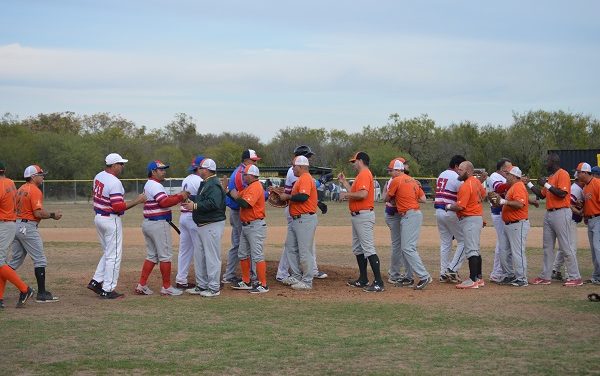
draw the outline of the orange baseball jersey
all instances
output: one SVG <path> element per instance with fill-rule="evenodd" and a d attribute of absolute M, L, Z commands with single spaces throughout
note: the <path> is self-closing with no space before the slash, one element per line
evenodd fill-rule
<path fill-rule="evenodd" d="M 393 178 L 388 189 L 388 195 L 394 198 L 396 207 L 398 212 L 403 213 L 409 210 L 418 210 L 420 207 L 418 200 L 425 195 L 424 191 L 422 189 L 413 178 L 404 174 Z"/>
<path fill-rule="evenodd" d="M 507 205 L 503 205 L 502 212 L 502 220 L 506 222 L 510 222 L 528 219 L 528 214 L 529 196 L 526 187 L 522 181 L 519 181 L 510 186 L 506 194 L 506 201 L 519 201 L 525 205 L 519 209 L 513 208 Z"/>
<path fill-rule="evenodd" d="M 308 201 L 300 202 L 290 201 L 289 208 L 290 215 L 293 216 L 310 213 L 316 213 L 317 207 L 317 194 L 316 185 L 313 178 L 308 172 L 303 172 L 293 186 L 291 193 L 292 196 L 300 193 L 309 195 Z"/>
<path fill-rule="evenodd" d="M 541 190 L 543 195 L 545 196 L 546 204 L 546 209 L 566 208 L 570 207 L 570 188 L 571 184 L 570 177 L 567 171 L 563 169 L 559 169 L 553 174 L 548 178 L 548 183 L 553 186 L 568 193 L 563 197 L 565 198 L 560 198 L 552 193 L 547 189 L 545 187 Z"/>
<path fill-rule="evenodd" d="M 583 190 L 584 202 L 583 213 L 584 211 L 584 216 L 591 216 L 600 214 L 600 179 L 596 178 L 592 178 L 588 184 L 584 186 Z"/>
<path fill-rule="evenodd" d="M 14 183 L 11 179 L 5 178 L 0 178 L 0 220 L 9 221 L 16 221 L 16 213 L 15 209 L 16 203 L 16 193 L 17 189 Z"/>
<path fill-rule="evenodd" d="M 457 205 L 463 207 L 463 210 L 457 212 L 458 217 L 475 216 L 483 216 L 483 210 L 482 201 L 486 194 L 485 189 L 480 181 L 472 175 L 462 184 L 457 193 Z"/>
<path fill-rule="evenodd" d="M 368 210 L 374 208 L 374 184 L 373 177 L 371 172 L 367 167 L 360 172 L 355 179 L 354 183 L 352 184 L 350 192 L 357 192 L 361 190 L 367 190 L 368 194 L 363 200 L 349 200 L 349 208 L 351 212 L 356 212 L 362 210 Z"/>
<path fill-rule="evenodd" d="M 26 220 L 39 222 L 41 220 L 35 217 L 34 212 L 43 208 L 43 194 L 36 184 L 29 182 L 27 182 L 20 187 L 17 192 L 16 207 L 16 212 L 17 218 Z"/>
<path fill-rule="evenodd" d="M 265 198 L 263 186 L 259 180 L 256 180 L 245 188 L 239 193 L 239 197 L 245 201 L 251 206 L 248 208 L 240 207 L 240 219 L 243 223 L 265 218 Z"/>

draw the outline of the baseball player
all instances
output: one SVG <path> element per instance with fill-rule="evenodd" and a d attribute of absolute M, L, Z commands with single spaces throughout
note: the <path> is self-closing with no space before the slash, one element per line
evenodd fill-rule
<path fill-rule="evenodd" d="M 43 243 L 38 230 L 38 225 L 41 220 L 51 218 L 57 221 L 63 216 L 59 209 L 57 212 L 49 212 L 43 209 L 43 196 L 42 192 L 39 188 L 42 184 L 46 173 L 37 165 L 31 165 L 26 168 L 24 172 L 24 177 L 26 181 L 17 191 L 16 212 L 17 210 L 17 230 L 15 238 L 12 245 L 12 259 L 8 264 L 12 269 L 17 270 L 23 263 L 27 253 L 33 261 L 34 271 L 38 287 L 36 301 L 41 303 L 58 301 L 59 299 L 46 289 L 45 283 L 47 260 L 44 252 Z"/>
<path fill-rule="evenodd" d="M 293 280 L 289 281 L 286 279 L 290 276 L 289 269 L 288 257 L 286 253 L 285 244 L 278 266 L 276 277 L 277 281 L 281 282 L 287 285 L 294 284 L 288 282 L 294 282 Z M 299 177 L 294 175 L 293 164 L 288 170 L 286 177 L 284 191 L 286 193 L 291 193 L 293 186 Z M 308 145 L 301 145 L 294 149 L 294 158 L 298 156 L 304 156 L 308 159 L 315 155 Z M 316 245 L 313 243 L 314 264 L 313 277 L 319 279 L 323 279 L 329 277 L 326 273 L 319 271 L 316 258 Z M 289 213 L 289 207 L 285 207 L 285 213 L 289 229 L 292 223 L 292 218 Z"/>
<path fill-rule="evenodd" d="M 528 285 L 527 274 L 526 241 L 530 225 L 528 219 L 529 196 L 525 184 L 521 181 L 522 173 L 520 169 L 516 166 L 512 166 L 510 170 L 505 173 L 506 183 L 509 188 L 504 197 L 500 200 L 499 205 L 502 209 L 501 213 L 503 224 L 503 238 L 500 244 L 504 247 L 501 251 L 501 255 L 512 254 L 511 258 L 504 257 L 514 263 L 508 268 L 504 268 L 505 278 L 511 278 L 511 286 L 524 287 Z"/>
<path fill-rule="evenodd" d="M 228 252 L 226 269 L 221 283 L 229 283 L 236 284 L 242 281 L 236 275 L 236 268 L 239 262 L 238 255 L 238 251 L 242 229 L 242 225 L 240 219 L 240 206 L 236 201 L 230 197 L 226 197 L 226 204 L 229 208 L 229 221 L 232 228 L 231 235 L 231 247 Z M 245 187 L 243 176 L 244 169 L 249 165 L 255 165 L 261 158 L 257 155 L 255 151 L 251 149 L 243 150 L 241 158 L 242 162 L 233 172 L 230 177 L 227 187 L 228 190 L 235 190 L 240 193 Z"/>
<path fill-rule="evenodd" d="M 404 166 L 403 162 L 404 158 L 396 158 L 391 161 L 387 170 L 391 177 L 385 185 L 382 197 L 385 203 L 385 207 L 384 211 L 386 223 L 390 230 L 391 238 L 391 258 L 388 282 L 400 286 L 410 286 L 414 284 L 413 273 L 402 251 L 401 234 L 401 218 L 396 207 L 395 200 L 388 201 L 388 189 L 393 179 L 401 174 Z M 402 273 L 402 268 L 404 268 L 405 274 Z"/>
<path fill-rule="evenodd" d="M 16 231 L 16 209 L 15 207 L 17 190 L 13 181 L 5 176 L 5 167 L 4 163 L 0 162 L 0 310 L 4 308 L 3 298 L 7 281 L 11 282 L 20 292 L 19 298 L 16 307 L 21 309 L 30 297 L 34 294 L 34 290 L 21 280 L 15 271 L 6 263 L 9 249 L 14 239 Z"/>
<path fill-rule="evenodd" d="M 348 200 L 351 217 L 352 229 L 352 248 L 358 264 L 359 270 L 359 278 L 347 283 L 349 286 L 362 288 L 368 292 L 384 292 L 384 285 L 380 271 L 380 261 L 375 248 L 373 234 L 375 221 L 374 204 L 374 190 L 373 177 L 369 168 L 370 159 L 367 153 L 362 151 L 355 154 L 349 161 L 353 166 L 357 173 L 354 183 L 350 186 L 343 173 L 338 174 L 338 179 L 347 191 L 340 194 L 341 200 Z M 374 276 L 374 282 L 370 285 L 368 284 L 367 269 L 367 263 L 370 263 Z"/>
<path fill-rule="evenodd" d="M 585 185 L 583 189 L 584 202 L 583 211 L 584 216 L 587 221 L 588 229 L 588 236 L 592 255 L 593 271 L 591 279 L 587 282 L 600 286 L 600 179 L 594 178 L 591 174 L 591 167 L 586 163 L 580 163 L 577 168 L 577 173 L 578 177 Z M 563 284 L 566 286 L 578 286 L 582 284 L 581 279 L 577 280 L 570 279 Z"/>
<path fill-rule="evenodd" d="M 503 250 L 511 250 L 504 242 L 505 238 L 504 233 L 504 221 L 502 218 L 502 206 L 491 206 L 491 215 L 497 237 L 495 250 L 493 267 L 489 277 L 491 282 L 500 283 L 511 283 L 513 278 L 511 253 L 503 254 Z M 497 193 L 504 198 L 509 186 L 507 183 L 506 174 L 512 167 L 512 162 L 506 158 L 501 158 L 496 165 L 496 171 L 491 174 L 488 180 L 488 185 L 492 191 Z"/>
<path fill-rule="evenodd" d="M 116 153 L 110 153 L 105 159 L 106 168 L 95 176 L 93 188 L 93 206 L 96 214 L 94 220 L 103 253 L 92 279 L 88 284 L 87 288 L 98 294 L 101 298 L 108 299 L 122 298 L 124 294 L 115 291 L 118 280 L 122 255 L 122 244 L 123 234 L 121 217 L 125 211 L 145 201 L 145 194 L 140 194 L 133 201 L 124 202 L 124 196 L 125 192 L 122 184 L 118 177 L 124 171 L 124 166 L 128 161 Z"/>
<path fill-rule="evenodd" d="M 207 158 L 202 161 L 199 171 L 203 181 L 200 186 L 195 202 L 190 201 L 185 204 L 186 210 L 192 210 L 193 219 L 197 226 L 197 233 L 198 245 L 194 250 L 194 261 L 196 277 L 196 288 L 186 289 L 187 293 L 204 297 L 215 297 L 220 295 L 221 251 L 221 241 L 225 224 L 225 199 L 226 195 L 216 174 L 216 164 L 212 159 Z"/>
<path fill-rule="evenodd" d="M 469 161 L 464 161 L 459 166 L 458 172 L 459 180 L 463 182 L 458 191 L 456 204 L 446 204 L 446 210 L 457 212 L 459 222 L 463 235 L 465 253 L 469 264 L 470 278 L 455 286 L 460 289 L 474 289 L 484 286 L 484 282 L 482 278 L 482 261 L 480 253 L 480 235 L 483 224 L 483 208 L 482 203 L 486 193 L 481 181 L 473 176 L 474 172 L 473 164 Z M 482 174 L 482 179 L 488 177 Z"/>
<path fill-rule="evenodd" d="M 251 293 L 259 294 L 269 292 L 266 276 L 266 262 L 264 258 L 263 243 L 266 237 L 265 208 L 265 191 L 259 179 L 260 173 L 258 168 L 252 164 L 248 164 L 243 171 L 243 176 L 245 188 L 239 192 L 235 189 L 231 190 L 227 189 L 226 193 L 228 197 L 236 201 L 240 208 L 239 213 L 242 229 L 238 253 L 242 275 L 242 280 L 231 286 L 235 289 L 242 290 L 247 290 Z M 250 277 L 252 262 L 256 265 L 257 282 L 255 286 L 251 285 Z"/>
<path fill-rule="evenodd" d="M 584 182 L 579 177 L 576 170 L 574 176 L 574 181 L 571 185 L 570 200 L 570 207 L 572 212 L 570 225 L 572 248 L 577 250 L 577 224 L 582 222 L 583 218 L 583 200 L 584 202 L 583 192 Z M 559 249 L 557 253 L 554 261 L 551 279 L 556 281 L 563 282 L 564 279 L 561 271 L 564 265 L 565 259 L 563 251 Z M 592 177 L 594 174 L 594 168 L 592 168 Z"/>
<path fill-rule="evenodd" d="M 197 226 L 194 222 L 192 216 L 192 211 L 186 209 L 182 202 L 181 207 L 181 212 L 179 221 L 180 235 L 180 240 L 178 256 L 178 271 L 176 277 L 176 289 L 185 289 L 195 288 L 195 283 L 188 282 L 188 276 L 189 270 L 193 257 L 196 240 Z M 204 158 L 202 155 L 195 157 L 187 171 L 191 173 L 182 181 L 182 190 L 187 191 L 189 194 L 188 200 L 194 201 L 202 180 L 199 174 L 199 167 Z"/>
<path fill-rule="evenodd" d="M 456 213 L 445 209 L 447 204 L 456 204 L 457 192 L 462 184 L 457 173 L 459 165 L 466 160 L 462 155 L 454 155 L 450 160 L 448 168 L 439 175 L 436 182 L 435 196 L 434 205 L 438 230 L 440 237 L 440 276 L 439 281 L 442 282 L 460 283 L 458 272 L 464 261 L 465 257 L 463 236 Z M 453 239 L 456 239 L 457 245 L 455 252 L 452 254 L 452 245 Z"/>
<path fill-rule="evenodd" d="M 530 283 L 536 285 L 551 285 L 551 273 L 555 257 L 554 250 L 555 243 L 558 239 L 559 248 L 564 254 L 568 280 L 581 280 L 576 254 L 571 237 L 570 224 L 571 220 L 570 197 L 570 177 L 567 171 L 560 167 L 560 158 L 556 153 L 552 153 L 547 156 L 546 167 L 550 176 L 547 178 L 541 177 L 537 183 L 545 188 L 541 189 L 526 181 L 527 185 L 538 197 L 546 199 L 546 212 L 544 217 L 543 238 L 543 248 L 544 252 L 542 270 L 541 274 Z M 592 171 L 589 167 L 587 172 Z"/>
<path fill-rule="evenodd" d="M 410 270 L 419 277 L 419 282 L 413 288 L 422 291 L 432 280 L 431 276 L 427 271 L 421 259 L 417 249 L 417 244 L 419 237 L 423 216 L 420 210 L 420 203 L 426 203 L 426 197 L 424 192 L 415 179 L 403 173 L 403 163 L 398 160 L 395 164 L 395 169 L 401 171 L 393 179 L 388 190 L 386 201 L 394 201 L 396 206 L 397 214 L 400 218 L 400 233 L 401 250 L 407 262 L 410 266 Z"/>
<path fill-rule="evenodd" d="M 143 188 L 146 199 L 143 212 L 144 220 L 142 224 L 142 231 L 146 242 L 147 256 L 143 264 L 139 282 L 134 291 L 139 295 L 150 295 L 154 293 L 147 285 L 148 279 L 155 265 L 160 263 L 160 270 L 162 277 L 161 295 L 177 296 L 183 294 L 182 290 L 176 288 L 171 285 L 171 271 L 172 247 L 171 230 L 172 212 L 169 208 L 186 200 L 190 194 L 186 190 L 174 195 L 167 195 L 164 187 L 161 183 L 166 178 L 166 170 L 170 167 L 159 160 L 155 160 L 149 163 L 147 167 L 148 180 Z"/>
<path fill-rule="evenodd" d="M 299 179 L 294 183 L 291 193 L 280 193 L 281 200 L 289 200 L 289 211 L 292 221 L 288 228 L 285 246 L 291 275 L 283 282 L 296 290 L 307 290 L 312 289 L 312 283 L 314 275 L 314 240 L 315 232 L 318 221 L 316 213 L 317 207 L 318 195 L 315 182 L 309 172 L 309 162 L 306 156 L 297 156 L 293 163 L 293 173 Z"/>

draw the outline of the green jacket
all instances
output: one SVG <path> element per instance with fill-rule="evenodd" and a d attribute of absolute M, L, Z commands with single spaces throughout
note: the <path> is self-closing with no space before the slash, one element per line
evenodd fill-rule
<path fill-rule="evenodd" d="M 195 200 L 197 207 L 192 213 L 194 222 L 197 224 L 204 224 L 222 221 L 226 220 L 225 212 L 226 208 L 225 201 L 225 193 L 221 186 L 220 182 L 216 175 L 213 175 L 201 183 Z"/>

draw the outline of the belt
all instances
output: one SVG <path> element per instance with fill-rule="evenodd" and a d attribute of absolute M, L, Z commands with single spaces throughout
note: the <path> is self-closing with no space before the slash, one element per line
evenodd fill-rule
<path fill-rule="evenodd" d="M 509 221 L 505 222 L 505 225 L 508 225 L 518 223 L 522 221 L 525 221 L 529 219 L 524 219 L 522 220 Z"/>
<path fill-rule="evenodd" d="M 368 210 L 369 212 L 374 210 L 373 209 L 364 209 L 364 210 L 352 212 L 351 213 L 352 216 L 356 216 L 360 214 L 361 214 L 362 211 L 366 211 Z"/>
<path fill-rule="evenodd" d="M 120 216 L 119 214 L 111 213 L 95 213 L 98 215 L 105 217 L 110 217 L 112 215 Z"/>
<path fill-rule="evenodd" d="M 260 220 L 262 220 L 265 218 L 260 218 L 256 219 L 252 221 L 245 222 L 241 222 L 242 226 L 247 226 L 251 224 L 252 222 Z"/>
<path fill-rule="evenodd" d="M 434 208 L 437 209 L 445 210 L 445 205 L 443 204 L 434 204 Z"/>
<path fill-rule="evenodd" d="M 548 212 L 551 212 L 563 209 L 565 209 L 568 207 L 560 207 L 562 208 L 557 208 L 547 209 Z"/>
<path fill-rule="evenodd" d="M 292 219 L 296 220 L 297 219 L 301 218 L 302 215 L 313 215 L 316 213 L 314 212 L 308 212 L 310 213 L 305 213 L 297 215 L 292 216 Z"/>
<path fill-rule="evenodd" d="M 30 221 L 27 219 L 16 219 L 19 221 L 23 223 L 26 223 Z"/>
<path fill-rule="evenodd" d="M 591 219 L 597 217 L 599 217 L 600 215 L 600 214 L 595 214 L 593 215 L 588 216 L 584 217 L 587 219 Z"/>
<path fill-rule="evenodd" d="M 146 218 L 147 220 L 152 221 L 168 221 L 166 222 L 170 221 L 167 219 L 161 218 L 163 219 L 151 218 Z"/>

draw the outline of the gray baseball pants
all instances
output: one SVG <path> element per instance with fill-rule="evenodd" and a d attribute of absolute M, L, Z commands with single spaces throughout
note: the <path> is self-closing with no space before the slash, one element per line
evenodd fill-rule
<path fill-rule="evenodd" d="M 595 217 L 588 220 L 588 236 L 591 249 L 592 259 L 594 270 L 593 269 L 592 279 L 596 280 L 600 280 L 600 217 Z"/>
<path fill-rule="evenodd" d="M 194 247 L 194 261 L 197 286 L 204 289 L 208 288 L 213 291 L 220 291 L 221 253 L 221 241 L 225 225 L 225 220 L 198 226 L 196 234 L 196 240 L 198 243 L 198 247 Z"/>
<path fill-rule="evenodd" d="M 385 221 L 390 230 L 391 240 L 391 263 L 388 272 L 389 278 L 393 280 L 399 280 L 403 278 L 412 278 L 413 274 L 411 269 L 402 250 L 401 237 L 401 216 L 398 214 L 393 215 L 385 214 Z M 403 267 L 405 272 L 405 274 L 401 273 Z"/>
<path fill-rule="evenodd" d="M 431 276 L 427 271 L 417 250 L 417 245 L 420 233 L 423 217 L 421 210 L 409 210 L 401 218 L 401 246 L 403 254 L 413 273 L 421 280 L 429 278 Z M 412 274 L 407 277 L 412 279 Z"/>
<path fill-rule="evenodd" d="M 436 217 L 437 225 L 440 236 L 440 275 L 442 275 L 449 269 L 456 272 L 460 269 L 465 259 L 463 234 L 459 222 L 458 218 L 455 212 L 443 210 L 444 209 L 436 209 Z M 453 237 L 457 242 L 457 246 L 453 255 L 452 253 L 452 245 Z"/>
<path fill-rule="evenodd" d="M 313 246 L 315 233 L 318 222 L 317 214 L 303 214 L 297 219 L 293 219 L 291 224 L 288 228 L 287 236 L 285 246 L 287 253 L 291 276 L 303 282 L 312 287 L 314 264 L 314 259 Z"/>
<path fill-rule="evenodd" d="M 373 210 L 361 210 L 358 215 L 354 215 L 351 217 L 352 229 L 352 250 L 354 255 L 363 255 L 366 258 L 377 253 L 374 245 L 374 235 L 375 213 Z"/>
<path fill-rule="evenodd" d="M 179 221 L 180 235 L 180 240 L 178 256 L 178 268 L 176 278 L 176 283 L 183 284 L 187 284 L 189 270 L 193 258 L 195 245 L 193 238 L 196 231 L 197 233 L 197 226 L 193 220 L 192 213 L 181 213 Z"/>
<path fill-rule="evenodd" d="M 513 275 L 512 266 L 513 263 L 509 245 L 505 243 L 504 230 L 505 223 L 502 219 L 502 214 L 493 214 L 491 215 L 497 237 L 496 245 L 494 255 L 494 261 L 492 271 L 490 274 L 490 279 L 497 281 L 501 281 L 504 277 L 510 277 Z"/>
<path fill-rule="evenodd" d="M 563 250 L 559 249 L 556 254 L 553 266 L 553 270 L 560 271 L 565 263 L 565 256 Z M 571 249 L 577 250 L 577 223 L 571 219 L 570 227 L 571 237 Z"/>
<path fill-rule="evenodd" d="M 239 251 L 240 239 L 242 231 L 242 226 L 240 218 L 240 211 L 229 208 L 229 222 L 232 228 L 231 233 L 231 247 L 228 252 L 227 257 L 227 262 L 225 272 L 223 276 L 224 279 L 230 280 L 236 277 L 236 270 L 239 264 L 238 251 Z"/>
<path fill-rule="evenodd" d="M 290 268 L 288 260 L 287 250 L 284 243 L 284 247 L 281 255 L 276 276 L 277 280 L 282 280 L 290 276 L 290 271 L 289 273 Z M 316 258 L 316 245 L 313 241 L 312 252 L 314 256 L 314 260 L 313 277 L 319 274 Z M 286 217 L 288 226 L 288 233 L 292 222 L 292 218 L 289 214 L 289 207 L 285 207 L 285 213 Z"/>
<path fill-rule="evenodd" d="M 166 220 L 162 220 L 152 221 L 145 218 L 142 224 L 142 231 L 145 239 L 147 254 L 146 259 L 156 264 L 160 262 L 170 262 L 172 258 L 172 246 L 171 227 Z"/>
<path fill-rule="evenodd" d="M 542 271 L 539 277 L 543 279 L 550 280 L 554 261 L 555 260 L 554 249 L 556 240 L 558 240 L 559 249 L 563 252 L 565 258 L 567 278 L 572 279 L 581 279 L 576 254 L 576 248 L 573 247 L 573 243 L 571 230 L 572 212 L 569 207 L 560 209 L 551 211 L 547 210 L 544 217 L 543 236 L 543 260 Z"/>
<path fill-rule="evenodd" d="M 8 251 L 15 237 L 16 229 L 16 222 L 7 221 L 9 222 L 0 221 L 0 267 L 5 265 L 7 262 Z"/>
<path fill-rule="evenodd" d="M 246 225 L 242 226 L 241 238 L 238 250 L 238 257 L 240 261 L 251 257 L 251 261 L 254 263 L 264 261 L 263 243 L 266 237 L 267 227 L 264 219 L 258 219 L 260 220 L 255 220 Z"/>
<path fill-rule="evenodd" d="M 467 216 L 459 220 L 461 228 L 463 233 L 465 254 L 466 258 L 480 255 L 480 238 L 481 230 L 483 226 L 483 218 L 480 216 Z"/>
<path fill-rule="evenodd" d="M 530 228 L 530 224 L 528 220 L 523 220 L 516 223 L 512 223 L 504 226 L 503 239 L 502 243 L 506 248 L 502 250 L 502 254 L 512 253 L 510 269 L 507 270 L 508 275 L 504 277 L 513 277 L 518 280 L 523 281 L 527 281 L 527 269 L 526 244 L 527 236 Z"/>
<path fill-rule="evenodd" d="M 43 242 L 38 230 L 37 222 L 33 221 L 23 222 L 17 218 L 17 229 L 15 238 L 12 244 L 12 257 L 8 264 L 12 269 L 18 269 L 23 263 L 27 254 L 32 258 L 34 268 L 47 266 L 47 260 L 44 253 Z"/>

